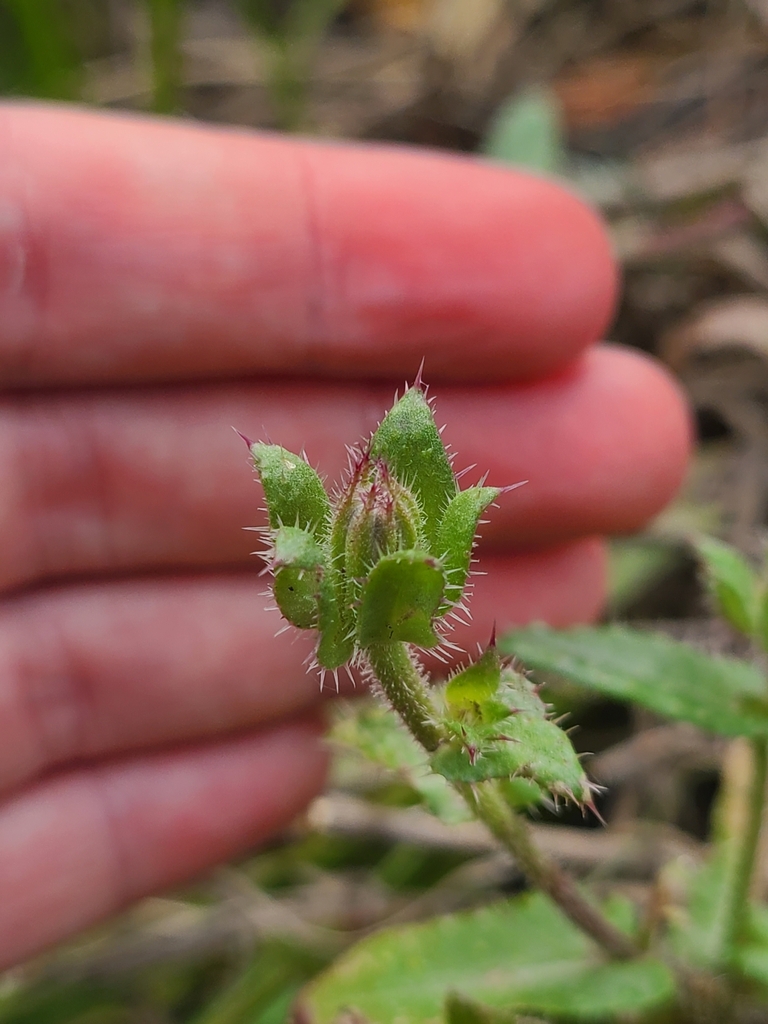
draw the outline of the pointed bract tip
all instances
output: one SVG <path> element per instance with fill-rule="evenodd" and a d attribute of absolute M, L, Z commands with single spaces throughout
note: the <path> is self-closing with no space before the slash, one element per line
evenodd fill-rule
<path fill-rule="evenodd" d="M 529 483 L 529 480 L 523 480 L 514 484 L 505 486 L 499 489 L 499 496 L 514 491 L 519 488 Z"/>
<path fill-rule="evenodd" d="M 254 442 L 234 426 L 232 428 L 237 435 L 241 438 L 246 445 L 250 451 L 252 447 L 255 442 Z"/>
<path fill-rule="evenodd" d="M 489 649 L 494 649 L 497 645 L 497 627 L 496 620 L 494 620 L 491 634 L 488 646 Z"/>
<path fill-rule="evenodd" d="M 582 807 L 588 808 L 597 818 L 604 827 L 607 823 L 596 806 L 593 798 L 588 799 L 583 802 Z"/>
<path fill-rule="evenodd" d="M 423 372 L 425 364 L 425 358 L 423 356 L 420 364 L 415 378 L 412 387 L 417 390 L 423 390 Z"/>

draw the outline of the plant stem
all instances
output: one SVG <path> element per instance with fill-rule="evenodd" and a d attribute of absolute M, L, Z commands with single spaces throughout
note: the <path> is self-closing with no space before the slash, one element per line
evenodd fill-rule
<path fill-rule="evenodd" d="M 476 815 L 513 855 L 517 863 L 529 882 L 546 893 L 572 922 L 589 935 L 614 959 L 628 959 L 639 954 L 637 946 L 627 935 L 616 928 L 582 895 L 571 876 L 536 847 L 526 820 L 509 807 L 493 780 L 474 785 L 465 783 L 454 785 Z"/>
<path fill-rule="evenodd" d="M 609 956 L 615 959 L 628 959 L 638 954 L 639 950 L 628 936 L 614 927 L 579 891 L 573 879 L 535 846 L 526 821 L 509 807 L 493 780 L 473 785 L 459 782 L 453 786 L 463 797 L 473 813 L 512 854 L 527 879 L 550 896 L 572 922 L 593 938 Z M 435 718 L 435 708 L 422 677 L 405 644 L 395 642 L 373 645 L 367 651 L 368 661 L 387 698 L 417 741 L 429 752 L 436 750 L 445 737 Z"/>
<path fill-rule="evenodd" d="M 429 752 L 434 752 L 445 738 L 436 721 L 436 710 L 421 674 L 403 642 L 373 644 L 367 651 L 368 661 L 388 700 L 416 740 Z"/>
<path fill-rule="evenodd" d="M 766 793 L 766 783 L 768 776 L 768 740 L 756 739 L 751 742 L 752 764 L 749 788 L 746 794 L 745 819 L 740 835 L 732 837 L 737 845 L 734 855 L 731 892 L 726 917 L 724 948 L 730 955 L 746 930 L 750 893 L 761 829 Z"/>

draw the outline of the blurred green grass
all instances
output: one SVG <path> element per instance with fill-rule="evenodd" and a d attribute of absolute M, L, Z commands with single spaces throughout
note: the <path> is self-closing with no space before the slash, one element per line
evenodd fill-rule
<path fill-rule="evenodd" d="M 0 95 L 82 102 L 87 96 L 88 62 L 125 48 L 125 39 L 119 39 L 114 22 L 140 27 L 138 35 L 148 34 L 146 53 L 143 40 L 133 39 L 132 60 L 150 64 L 151 92 L 142 105 L 156 113 L 185 114 L 182 46 L 186 19 L 192 0 L 44 0 L 0 0 Z M 239 18 L 244 33 L 253 35 L 269 54 L 267 86 L 277 126 L 287 129 L 306 127 L 307 84 L 313 57 L 320 42 L 346 0 L 221 0 L 221 7 Z"/>

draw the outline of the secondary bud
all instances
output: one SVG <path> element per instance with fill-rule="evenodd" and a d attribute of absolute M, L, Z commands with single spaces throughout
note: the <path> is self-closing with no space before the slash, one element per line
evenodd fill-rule
<path fill-rule="evenodd" d="M 385 462 L 381 459 L 369 462 L 367 470 L 353 486 L 345 545 L 345 567 L 348 578 L 354 580 L 364 578 L 383 556 L 402 550 L 416 549 L 420 546 L 422 532 L 421 515 L 418 503 L 411 491 L 392 476 Z"/>

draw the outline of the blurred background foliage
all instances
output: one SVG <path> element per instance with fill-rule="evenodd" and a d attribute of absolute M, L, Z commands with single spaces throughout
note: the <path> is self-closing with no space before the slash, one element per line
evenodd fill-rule
<path fill-rule="evenodd" d="M 321 137 L 389 141 L 467 152 L 559 176 L 598 207 L 606 218 L 624 273 L 624 293 L 610 337 L 658 356 L 688 391 L 700 438 L 690 478 L 680 499 L 642 536 L 613 543 L 609 616 L 640 620 L 713 651 L 734 651 L 737 641 L 712 622 L 685 539 L 699 528 L 724 536 L 750 555 L 763 551 L 768 519 L 768 0 L 0 0 L 0 93 L 183 116 L 201 121 L 313 133 Z M 523 886 L 517 869 L 471 822 L 444 823 L 431 818 L 414 783 L 346 746 L 338 755 L 328 791 L 286 835 L 182 891 L 155 898 L 70 945 L 0 977 L 0 1024 L 139 1024 L 282 1024 L 301 985 L 343 948 L 375 927 L 485 902 Z M 722 742 L 615 702 L 597 701 L 561 684 L 549 696 L 578 726 L 578 748 L 594 752 L 589 772 L 608 789 L 600 807 L 609 827 L 568 814 L 536 823 L 540 842 L 581 876 L 646 901 L 659 868 L 665 884 L 652 898 L 675 900 L 675 866 L 702 856 L 709 838 L 712 801 L 724 776 L 738 776 L 740 758 Z M 768 849 L 762 855 L 761 894 L 768 895 Z"/>

